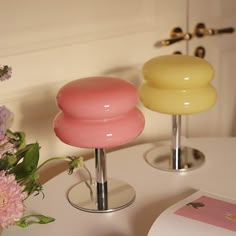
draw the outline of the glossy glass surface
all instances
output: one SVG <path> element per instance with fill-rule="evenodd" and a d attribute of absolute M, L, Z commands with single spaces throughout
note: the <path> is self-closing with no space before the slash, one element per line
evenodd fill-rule
<path fill-rule="evenodd" d="M 106 77 L 90 77 L 76 80 L 69 83 L 60 89 L 57 95 L 57 103 L 61 110 L 71 116 L 75 117 L 91 119 L 96 119 L 113 117 L 119 115 L 123 114 L 127 112 L 133 108 L 136 104 L 138 99 L 138 92 L 136 88 L 130 83 L 124 80 L 118 78 Z"/>
<path fill-rule="evenodd" d="M 132 140 L 140 134 L 144 127 L 144 116 L 135 106 L 138 99 L 138 91 L 133 85 L 123 80 L 115 78 L 96 77 L 92 77 L 71 82 L 60 90 L 57 97 L 58 101 L 58 104 L 62 111 L 57 115 L 54 121 L 54 130 L 58 138 L 69 145 L 86 148 L 106 148 L 124 144 Z"/>
<path fill-rule="evenodd" d="M 86 148 L 106 148 L 121 145 L 127 143 L 132 140 L 139 135 L 142 131 L 144 127 L 144 118 L 141 112 L 136 108 L 126 114 L 112 119 L 88 120 L 84 119 L 76 119 L 72 117 L 68 116 L 61 112 L 57 116 L 54 122 L 54 130 L 57 136 L 65 143 L 74 146 Z"/>
<path fill-rule="evenodd" d="M 165 55 L 167 56 L 162 56 L 154 58 L 146 62 L 143 67 L 143 73 L 145 80 L 152 83 L 155 87 L 172 89 L 173 88 L 177 89 L 178 88 L 182 89 L 187 88 L 192 88 L 201 87 L 206 85 L 213 79 L 214 73 L 213 67 L 209 63 L 203 59 L 196 57 L 192 56 L 180 55 Z"/>
<path fill-rule="evenodd" d="M 215 102 L 217 97 L 215 89 L 210 83 L 213 77 L 214 73 L 212 66 L 205 60 L 191 56 L 177 55 L 167 55 L 154 58 L 145 63 L 143 69 L 144 76 L 146 80 L 140 89 L 140 99 L 146 107 L 154 111 L 170 114 L 190 114 L 208 110 Z"/>
<path fill-rule="evenodd" d="M 140 99 L 145 106 L 153 111 L 157 111 L 161 113 L 172 114 L 190 114 L 204 111 L 208 109 L 215 103 L 216 99 L 216 94 L 215 90 L 211 85 L 207 85 L 206 87 L 194 89 L 184 89 L 180 90 L 168 89 L 161 89 L 153 87 L 146 83 L 140 89 Z"/>

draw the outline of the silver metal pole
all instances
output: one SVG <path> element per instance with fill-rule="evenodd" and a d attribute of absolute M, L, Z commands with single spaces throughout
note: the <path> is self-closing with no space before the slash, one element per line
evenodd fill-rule
<path fill-rule="evenodd" d="M 107 182 L 106 163 L 106 154 L 104 149 L 95 149 L 95 156 L 96 174 L 97 193 L 97 204 L 98 210 L 107 210 L 108 208 L 108 195 Z"/>
<path fill-rule="evenodd" d="M 172 115 L 172 144 L 171 163 L 172 168 L 176 170 L 181 169 L 181 132 L 181 115 Z"/>

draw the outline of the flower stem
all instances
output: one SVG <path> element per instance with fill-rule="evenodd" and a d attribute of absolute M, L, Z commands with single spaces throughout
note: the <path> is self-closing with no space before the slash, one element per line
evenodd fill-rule
<path fill-rule="evenodd" d="M 67 157 L 53 157 L 45 161 L 40 165 L 38 166 L 35 172 L 36 172 L 45 165 L 49 162 L 56 160 L 62 160 L 66 161 L 71 160 Z"/>
<path fill-rule="evenodd" d="M 92 184 L 92 176 L 89 170 L 84 163 L 84 168 L 87 172 L 89 176 L 89 180 L 91 186 Z"/>

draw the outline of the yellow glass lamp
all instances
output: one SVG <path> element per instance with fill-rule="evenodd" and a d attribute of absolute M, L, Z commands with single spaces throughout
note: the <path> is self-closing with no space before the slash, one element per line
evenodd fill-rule
<path fill-rule="evenodd" d="M 140 89 L 140 99 L 144 106 L 151 110 L 158 112 L 172 115 L 172 140 L 171 151 L 165 147 L 159 148 L 159 150 L 152 150 L 146 157 L 147 162 L 155 168 L 171 171 L 184 171 L 196 168 L 202 165 L 205 159 L 203 153 L 195 149 L 187 147 L 181 147 L 181 115 L 186 115 L 205 111 L 214 105 L 217 96 L 214 88 L 211 84 L 214 74 L 213 67 L 205 60 L 194 56 L 178 55 L 166 55 L 153 58 L 145 63 L 143 67 L 143 73 L 145 81 Z"/>

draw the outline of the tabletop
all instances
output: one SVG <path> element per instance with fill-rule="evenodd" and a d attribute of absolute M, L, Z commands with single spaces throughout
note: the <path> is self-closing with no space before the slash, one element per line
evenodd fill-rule
<path fill-rule="evenodd" d="M 33 225 L 28 228 L 22 229 L 16 226 L 8 228 L 2 232 L 1 236 L 36 236 L 55 235 L 60 236 L 64 235 L 77 236 L 142 236 L 147 235 L 153 223 L 160 214 L 168 207 L 199 190 L 206 191 L 236 199 L 235 178 L 236 154 L 236 138 L 187 138 L 182 140 L 182 144 L 199 149 L 205 154 L 206 158 L 205 164 L 198 169 L 181 173 L 161 171 L 152 167 L 145 162 L 145 155 L 152 149 L 162 144 L 159 142 L 142 144 L 112 152 L 107 153 L 107 173 L 108 177 L 120 179 L 125 181 L 135 188 L 136 194 L 135 201 L 128 207 L 114 212 L 104 213 L 91 213 L 79 210 L 70 205 L 67 199 L 66 195 L 69 189 L 80 180 L 78 174 L 68 175 L 66 171 L 52 179 L 44 185 L 45 199 L 41 196 L 31 197 L 26 201 L 27 211 L 37 214 L 44 214 L 56 218 L 55 222 L 45 225 Z M 95 166 L 94 158 L 85 162 L 87 166 L 94 176 Z"/>

